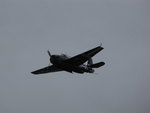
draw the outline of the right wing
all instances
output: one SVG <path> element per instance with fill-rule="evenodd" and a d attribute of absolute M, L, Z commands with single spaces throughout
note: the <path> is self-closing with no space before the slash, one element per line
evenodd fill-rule
<path fill-rule="evenodd" d="M 63 71 L 63 70 L 58 68 L 53 65 L 49 66 L 48 66 L 38 70 L 31 72 L 33 74 L 41 74 L 53 72 Z"/>
<path fill-rule="evenodd" d="M 95 55 L 103 49 L 105 49 L 103 47 L 99 46 L 95 48 L 85 52 L 81 54 L 75 56 L 65 61 L 67 63 L 78 66 L 84 63 L 89 60 L 89 59 Z"/>

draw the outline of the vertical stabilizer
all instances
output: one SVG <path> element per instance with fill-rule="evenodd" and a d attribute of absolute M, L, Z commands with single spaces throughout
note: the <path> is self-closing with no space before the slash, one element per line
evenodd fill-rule
<path fill-rule="evenodd" d="M 93 64 L 93 62 L 92 58 L 90 58 L 87 63 L 88 67 L 89 66 Z"/>

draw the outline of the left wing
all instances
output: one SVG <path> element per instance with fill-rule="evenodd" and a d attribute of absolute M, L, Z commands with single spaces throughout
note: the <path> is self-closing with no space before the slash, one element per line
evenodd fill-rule
<path fill-rule="evenodd" d="M 62 71 L 64 71 L 60 69 L 53 65 L 49 66 L 48 66 L 38 70 L 31 72 L 33 74 L 41 74 L 53 72 Z"/>
<path fill-rule="evenodd" d="M 78 66 L 84 63 L 89 59 L 95 55 L 103 49 L 105 49 L 103 47 L 99 46 L 95 48 L 90 50 L 78 55 L 71 58 L 65 61 L 64 62 L 74 65 Z"/>

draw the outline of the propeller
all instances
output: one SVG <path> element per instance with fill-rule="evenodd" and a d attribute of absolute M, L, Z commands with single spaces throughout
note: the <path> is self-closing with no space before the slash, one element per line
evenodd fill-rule
<path fill-rule="evenodd" d="M 51 57 L 51 54 L 49 50 L 47 52 L 50 57 Z"/>
<path fill-rule="evenodd" d="M 49 50 L 47 52 L 51 60 L 51 55 L 52 56 Z M 50 62 L 51 62 L 50 60 L 49 65 L 50 67 Z"/>

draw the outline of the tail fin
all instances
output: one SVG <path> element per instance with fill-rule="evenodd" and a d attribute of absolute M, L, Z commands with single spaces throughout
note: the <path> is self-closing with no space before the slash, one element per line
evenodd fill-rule
<path fill-rule="evenodd" d="M 93 65 L 93 61 L 92 58 L 90 58 L 87 63 L 88 67 L 89 66 Z"/>
<path fill-rule="evenodd" d="M 92 68 L 98 68 L 106 64 L 103 62 L 98 62 L 100 63 L 96 63 L 89 66 Z"/>

